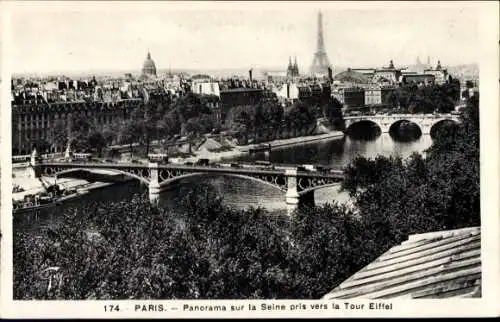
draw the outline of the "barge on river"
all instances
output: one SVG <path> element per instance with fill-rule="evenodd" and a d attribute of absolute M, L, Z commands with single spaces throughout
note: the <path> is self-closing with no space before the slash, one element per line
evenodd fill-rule
<path fill-rule="evenodd" d="M 81 189 L 79 190 L 73 190 L 66 194 L 59 196 L 52 197 L 46 196 L 38 197 L 40 196 L 35 196 L 35 198 L 29 198 L 23 201 L 13 201 L 13 215 L 21 214 L 44 210 L 60 205 L 64 202 L 73 199 L 77 198 L 88 193 L 90 191 Z"/>

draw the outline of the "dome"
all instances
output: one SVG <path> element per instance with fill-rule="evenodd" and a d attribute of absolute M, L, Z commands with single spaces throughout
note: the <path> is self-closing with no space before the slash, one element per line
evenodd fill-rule
<path fill-rule="evenodd" d="M 150 53 L 148 52 L 147 56 L 143 64 L 142 73 L 148 75 L 152 75 L 156 76 L 156 68 L 155 63 L 152 59 Z"/>
<path fill-rule="evenodd" d="M 333 78 L 334 81 L 347 82 L 349 82 L 359 84 L 366 84 L 371 82 L 371 77 L 362 73 L 357 72 L 350 69 L 347 69 L 349 70 L 336 74 Z"/>

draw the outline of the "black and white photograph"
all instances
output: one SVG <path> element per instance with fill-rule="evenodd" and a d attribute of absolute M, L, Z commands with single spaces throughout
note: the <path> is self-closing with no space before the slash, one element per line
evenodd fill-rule
<path fill-rule="evenodd" d="M 10 36 L 9 77 L 2 86 L 10 86 L 9 107 L 2 107 L 2 118 L 10 118 L 10 147 L 1 154 L 11 162 L 12 206 L 2 217 L 11 216 L 11 293 L 13 301 L 204 300 L 320 300 L 316 309 L 306 303 L 257 305 L 258 311 L 300 310 L 361 310 L 349 301 L 366 299 L 370 310 L 380 312 L 395 310 L 390 300 L 482 298 L 485 294 L 483 238 L 486 217 L 498 215 L 498 209 L 488 207 L 481 195 L 484 176 L 480 115 L 498 107 L 480 105 L 480 94 L 481 28 L 481 9 L 472 2 L 368 5 L 342 7 L 343 2 L 268 2 L 256 3 L 193 2 L 185 4 L 169 2 L 42 2 L 10 3 L 8 16 Z M 251 304 L 235 308 L 215 302 L 183 301 L 178 311 L 252 311 Z M 164 311 L 163 304 L 139 308 L 146 311 Z"/>

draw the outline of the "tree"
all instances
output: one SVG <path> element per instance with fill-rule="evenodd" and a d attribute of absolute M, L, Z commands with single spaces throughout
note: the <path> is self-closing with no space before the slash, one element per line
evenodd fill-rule
<path fill-rule="evenodd" d="M 180 122 L 176 113 L 171 112 L 167 112 L 169 113 L 164 114 L 162 118 L 158 121 L 158 125 L 157 123 L 159 133 L 159 137 L 163 139 L 175 133 L 179 133 L 180 131 Z"/>
<path fill-rule="evenodd" d="M 189 153 L 192 153 L 192 144 L 193 140 L 197 138 L 203 131 L 202 124 L 199 123 L 199 118 L 190 118 L 185 124 L 185 130 L 187 133 L 189 144 Z"/>
<path fill-rule="evenodd" d="M 156 119 L 154 119 L 148 116 L 148 117 L 143 120 L 139 121 L 137 127 L 139 128 L 140 132 L 140 142 L 146 145 L 146 155 L 150 154 L 149 153 L 150 145 L 153 137 L 155 136 L 157 127 L 156 126 Z"/>
<path fill-rule="evenodd" d="M 48 153 L 50 149 L 51 145 L 46 139 L 40 139 L 35 141 L 34 142 L 33 146 L 37 149 L 38 153 Z"/>
<path fill-rule="evenodd" d="M 122 122 L 113 122 L 113 123 L 105 125 L 102 128 L 101 133 L 104 139 L 105 145 L 108 146 L 113 144 L 117 141 L 120 129 L 120 123 Z"/>
<path fill-rule="evenodd" d="M 331 98 L 328 102 L 328 103 L 323 105 L 322 109 L 322 113 L 323 117 L 326 117 L 329 121 L 335 128 L 339 130 L 343 130 L 345 127 L 345 125 L 342 112 L 342 105 L 339 100 L 335 98 Z"/>
<path fill-rule="evenodd" d="M 133 154 L 133 144 L 138 142 L 140 138 L 142 133 L 141 129 L 138 125 L 136 120 L 130 119 L 125 121 L 124 121 L 120 130 L 119 135 L 119 142 L 123 144 L 129 144 L 130 155 L 132 156 Z"/>
<path fill-rule="evenodd" d="M 179 98 L 173 103 L 173 108 L 178 112 L 180 116 L 181 122 L 185 122 L 191 118 L 199 116 L 201 114 L 210 114 L 210 110 L 208 109 L 207 105 L 203 103 L 201 99 L 201 95 L 195 94 L 189 91 L 186 95 Z"/>
<path fill-rule="evenodd" d="M 98 131 L 94 130 L 89 134 L 88 139 L 88 144 L 91 149 L 96 150 L 99 156 L 103 155 L 102 154 L 102 151 L 106 145 L 106 140 L 102 133 Z"/>
<path fill-rule="evenodd" d="M 79 113 L 75 113 L 71 115 L 70 120 L 71 137 L 70 138 L 71 146 L 77 151 L 81 151 L 88 152 L 90 148 L 88 141 L 88 136 L 91 130 L 91 125 L 89 121 L 85 115 Z"/>
<path fill-rule="evenodd" d="M 49 139 L 55 147 L 57 151 L 61 151 L 64 150 L 67 144 L 69 139 L 68 132 L 68 128 L 66 124 L 61 121 L 63 120 L 56 120 L 49 130 Z"/>
<path fill-rule="evenodd" d="M 146 196 L 136 196 L 127 202 L 90 202 L 77 208 L 69 208 L 64 211 L 62 222 L 33 238 L 27 233 L 16 232 L 14 238 L 14 299 L 198 299 L 319 298 L 334 285 L 375 257 L 371 247 L 375 243 L 363 241 L 365 226 L 342 208 L 330 206 L 306 210 L 294 220 L 273 216 L 262 209 L 239 211 L 223 206 L 221 197 L 209 186 L 198 185 L 192 190 L 182 191 L 178 211 L 174 213 L 160 206 L 151 206 Z M 53 280 L 51 288 L 47 287 L 49 278 Z M 49 271 L 57 271 L 51 277 Z"/>
<path fill-rule="evenodd" d="M 237 133 L 239 144 L 248 144 L 249 134 L 254 124 L 252 116 L 252 110 L 248 107 L 239 106 L 232 109 L 230 114 L 227 119 L 229 125 L 231 130 Z"/>
<path fill-rule="evenodd" d="M 307 127 L 311 125 L 316 123 L 316 119 L 310 110 L 310 107 L 305 103 L 301 101 L 296 101 L 285 113 L 285 121 L 288 127 L 295 132 L 303 130 Z"/>

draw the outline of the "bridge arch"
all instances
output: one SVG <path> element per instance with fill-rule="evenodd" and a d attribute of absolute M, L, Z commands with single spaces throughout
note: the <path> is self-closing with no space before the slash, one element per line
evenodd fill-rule
<path fill-rule="evenodd" d="M 380 128 L 382 131 L 383 126 L 375 119 L 367 118 L 354 118 L 352 119 L 346 119 L 345 122 L 346 127 L 345 125 L 346 130 L 347 130 L 354 125 L 361 123 L 370 123 L 374 124 Z"/>
<path fill-rule="evenodd" d="M 336 182 L 332 183 L 329 183 L 312 187 L 302 190 L 298 192 L 299 196 L 300 197 L 307 194 L 324 188 L 340 186 L 341 184 L 341 182 Z"/>
<path fill-rule="evenodd" d="M 446 124 L 451 124 L 456 127 L 459 123 L 459 121 L 455 119 L 451 118 L 442 118 L 444 119 L 439 119 L 432 123 L 429 128 L 429 133 L 431 137 L 431 138 L 435 137 L 437 129 L 441 126 L 442 126 Z"/>
<path fill-rule="evenodd" d="M 150 183 L 149 176 L 149 169 L 140 169 L 137 173 L 133 173 L 116 169 L 102 169 L 111 172 L 118 174 L 122 174 L 130 178 L 136 179 L 143 183 L 148 184 Z M 51 176 L 55 176 L 58 177 L 62 175 L 74 172 L 83 171 L 90 172 L 96 169 L 88 168 L 83 168 L 85 167 L 66 169 L 58 171 L 57 169 L 55 170 L 51 167 L 45 167 L 44 170 L 44 174 Z M 140 173 L 141 172 L 146 176 L 141 176 Z M 47 170 L 50 170 L 54 172 L 48 172 Z"/>
<path fill-rule="evenodd" d="M 408 140 L 417 139 L 421 137 L 424 132 L 422 124 L 417 120 L 410 118 L 403 118 L 395 120 L 389 124 L 388 132 L 393 139 L 401 139 L 406 141 Z M 411 135 L 412 133 L 405 132 L 401 133 L 402 132 L 397 132 L 401 130 L 400 126 L 405 122 L 408 122 L 408 124 L 413 124 L 418 130 L 418 132 L 415 137 Z"/>
<path fill-rule="evenodd" d="M 270 186 L 282 192 L 287 192 L 287 180 L 284 176 L 280 177 L 273 175 L 269 175 L 269 180 L 265 180 L 257 177 L 247 175 L 232 173 L 215 173 L 221 176 L 227 176 L 239 178 L 253 181 Z M 194 172 L 190 173 L 187 173 L 159 182 L 160 188 L 168 187 L 167 186 L 175 183 L 183 179 L 185 179 L 200 176 L 206 176 L 213 175 L 213 172 Z"/>
<path fill-rule="evenodd" d="M 377 119 L 367 118 L 354 118 L 350 119 L 345 119 L 345 132 L 354 136 L 358 136 L 361 138 L 365 136 L 371 137 L 373 134 L 376 138 L 380 133 L 384 133 L 386 131 L 384 125 L 380 123 Z M 363 123 L 365 129 L 371 127 L 370 131 L 364 133 L 359 129 L 363 128 Z"/>
<path fill-rule="evenodd" d="M 353 116 L 344 118 L 345 122 L 346 132 L 354 125 L 361 122 L 371 122 L 377 125 L 381 129 L 382 133 L 387 133 L 394 124 L 402 121 L 406 121 L 414 123 L 419 126 L 422 134 L 430 134 L 431 128 L 438 123 L 448 120 L 458 123 L 460 122 L 458 116 L 451 114 L 440 114 L 436 115 L 422 114 L 394 114 L 390 115 L 371 115 Z"/>

